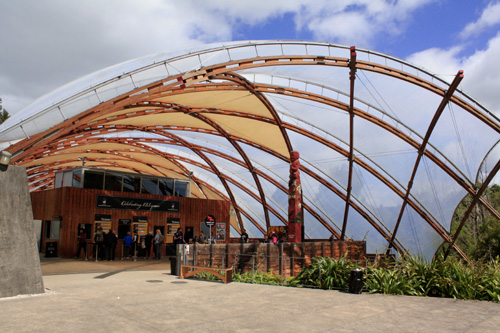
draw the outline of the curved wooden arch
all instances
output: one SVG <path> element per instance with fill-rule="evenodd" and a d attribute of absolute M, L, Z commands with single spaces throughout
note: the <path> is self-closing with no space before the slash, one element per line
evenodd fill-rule
<path fill-rule="evenodd" d="M 21 163 L 30 159 L 30 154 L 40 154 L 48 142 L 76 134 L 99 123 L 94 119 L 137 102 L 144 102 L 144 97 L 164 93 L 168 90 L 178 90 L 191 89 L 201 82 L 212 79 L 230 81 L 262 98 L 258 85 L 251 85 L 236 74 L 230 72 L 247 69 L 278 65 L 316 65 L 342 67 L 350 70 L 353 83 L 354 79 L 353 71 L 365 70 L 393 77 L 413 84 L 443 97 L 446 102 L 455 103 L 500 134 L 500 125 L 478 110 L 450 92 L 433 83 L 393 68 L 370 62 L 338 57 L 318 56 L 271 56 L 269 57 L 258 57 L 222 63 L 184 74 L 179 82 L 172 82 L 172 76 L 137 89 L 91 109 L 52 129 L 36 135 L 19 143 L 12 152 L 16 155 L 13 160 L 14 163 Z M 387 123 L 353 107 L 352 100 L 355 92 L 351 89 L 351 104 L 348 109 L 351 119 L 356 115 L 363 116 L 407 142 L 418 151 L 418 160 L 415 165 L 416 169 L 422 156 L 426 156 L 449 175 L 468 192 L 476 196 L 481 193 L 440 159 L 424 148 L 428 143 L 428 135 L 421 144 L 413 140 Z M 449 235 L 421 205 L 411 199 L 411 188 L 415 171 L 403 195 L 402 212 L 406 204 L 410 206 L 446 241 L 454 245 Z M 402 186 L 388 179 L 364 161 L 353 160 L 354 145 L 351 139 L 347 157 L 350 165 L 349 178 L 352 179 L 352 164 L 357 163 L 371 173 L 400 196 Z M 308 136 L 321 143 L 329 140 L 319 140 L 318 136 L 303 130 L 295 129 L 290 124 L 280 123 L 280 117 L 273 115 L 274 123 L 284 134 L 288 130 L 295 130 L 302 135 Z M 286 157 L 279 156 L 266 147 L 253 143 L 249 144 L 286 161 Z M 399 217 L 395 228 L 392 232 L 389 241 L 390 246 L 394 246 L 398 227 L 401 217 Z M 350 198 L 350 185 L 347 186 L 346 211 L 343 225 L 345 225 Z M 225 139 L 236 144 L 239 137 L 226 133 Z M 258 184 L 258 173 L 254 173 L 250 163 L 244 162 Z M 198 128 L 199 132 L 221 135 L 220 129 L 213 132 Z M 135 129 L 156 133 L 161 131 L 149 127 Z M 212 165 L 211 169 L 223 183 L 223 177 Z M 186 142 L 173 140 L 178 144 L 193 149 Z M 338 146 L 340 152 L 345 156 L 346 150 Z M 261 189 L 259 189 L 261 200 L 265 197 Z M 204 155 L 201 149 L 195 153 Z M 346 227 L 342 226 L 342 238 Z M 336 146 L 330 141 L 329 147 Z M 225 185 L 226 190 L 230 194 L 229 188 Z M 429 126 L 428 133 L 433 131 Z M 260 100 L 264 104 L 268 100 Z M 200 111 L 199 116 L 204 116 Z M 485 200 L 479 197 L 478 200 Z"/>

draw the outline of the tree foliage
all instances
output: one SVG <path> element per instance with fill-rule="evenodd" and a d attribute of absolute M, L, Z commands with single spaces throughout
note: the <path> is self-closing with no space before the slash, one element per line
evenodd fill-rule
<path fill-rule="evenodd" d="M 481 204 L 476 204 L 463 226 L 457 239 L 457 244 L 465 253 L 469 258 L 477 260 L 490 260 L 500 255 L 500 221 L 494 216 Z M 455 234 L 467 210 L 474 199 L 468 194 L 458 206 L 453 217 L 451 229 L 452 234 Z M 500 211 L 500 186 L 495 184 L 486 190 L 484 195 L 487 200 L 495 210 Z"/>
<path fill-rule="evenodd" d="M 2 109 L 0 112 L 0 124 L 1 124 L 10 116 L 8 112 L 6 111 L 8 110 Z"/>
<path fill-rule="evenodd" d="M 2 100 L 0 97 L 0 124 L 1 124 L 10 116 L 6 109 L 5 110 L 2 106 Z"/>

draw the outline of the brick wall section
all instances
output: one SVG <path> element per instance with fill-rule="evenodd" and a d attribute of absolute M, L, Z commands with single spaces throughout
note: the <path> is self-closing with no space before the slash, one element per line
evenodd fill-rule
<path fill-rule="evenodd" d="M 366 260 L 366 243 L 363 241 L 338 241 L 328 242 L 324 242 L 284 243 L 280 244 L 258 243 L 237 244 L 233 243 L 225 244 L 196 244 L 190 245 L 190 252 L 188 258 L 188 263 L 194 265 L 216 267 L 233 267 L 239 272 L 251 272 L 254 270 L 264 272 L 271 272 L 287 276 L 293 276 L 297 274 L 305 267 L 312 263 L 312 258 L 323 257 L 328 257 L 336 259 L 344 258 L 351 260 Z"/>

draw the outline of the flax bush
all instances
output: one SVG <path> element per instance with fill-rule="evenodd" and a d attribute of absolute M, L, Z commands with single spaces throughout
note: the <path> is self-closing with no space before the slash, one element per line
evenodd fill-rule
<path fill-rule="evenodd" d="M 483 300 L 500 302 L 500 258 L 487 263 L 481 261 L 468 265 L 454 258 L 449 258 L 445 261 L 442 256 L 430 262 L 418 257 L 408 257 L 390 265 L 370 264 L 364 270 L 364 291 L 371 293 L 381 293 L 388 294 L 439 297 L 446 297 L 471 300 Z M 311 265 L 305 268 L 294 278 L 289 282 L 293 286 L 310 286 L 325 289 L 334 289 L 347 290 L 351 271 L 355 268 L 355 264 L 344 259 L 336 260 L 329 258 L 318 258 L 313 261 Z"/>
<path fill-rule="evenodd" d="M 307 286 L 318 287 L 324 289 L 347 289 L 351 272 L 356 266 L 356 264 L 344 258 L 339 260 L 334 260 L 330 258 L 314 258 L 312 264 L 303 269 L 296 277 L 290 280 L 290 285 L 295 286 Z"/>

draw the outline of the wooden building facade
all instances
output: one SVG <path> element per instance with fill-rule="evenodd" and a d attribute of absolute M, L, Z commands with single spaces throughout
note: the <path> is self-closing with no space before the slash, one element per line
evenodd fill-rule
<path fill-rule="evenodd" d="M 147 232 L 159 229 L 165 237 L 165 244 L 173 243 L 173 235 L 178 227 L 182 227 L 186 238 L 193 238 L 199 235 L 205 225 L 204 221 L 209 214 L 216 218 L 216 225 L 211 230 L 217 239 L 217 243 L 225 243 L 229 241 L 230 229 L 230 202 L 228 201 L 157 195 L 149 194 L 70 187 L 62 187 L 43 191 L 32 192 L 31 196 L 34 219 L 42 221 L 40 244 L 40 252 L 47 252 L 47 245 L 57 248 L 57 256 L 65 258 L 71 258 L 75 256 L 77 249 L 77 236 L 80 229 L 84 229 L 90 245 L 88 255 L 92 257 L 91 245 L 94 239 L 94 234 L 97 226 L 101 225 L 105 231 L 111 229 L 116 231 L 119 239 L 116 254 L 119 258 L 121 252 L 123 236 L 129 231 L 138 230 L 141 237 L 145 237 Z M 163 256 L 167 253 L 164 245 Z"/>

